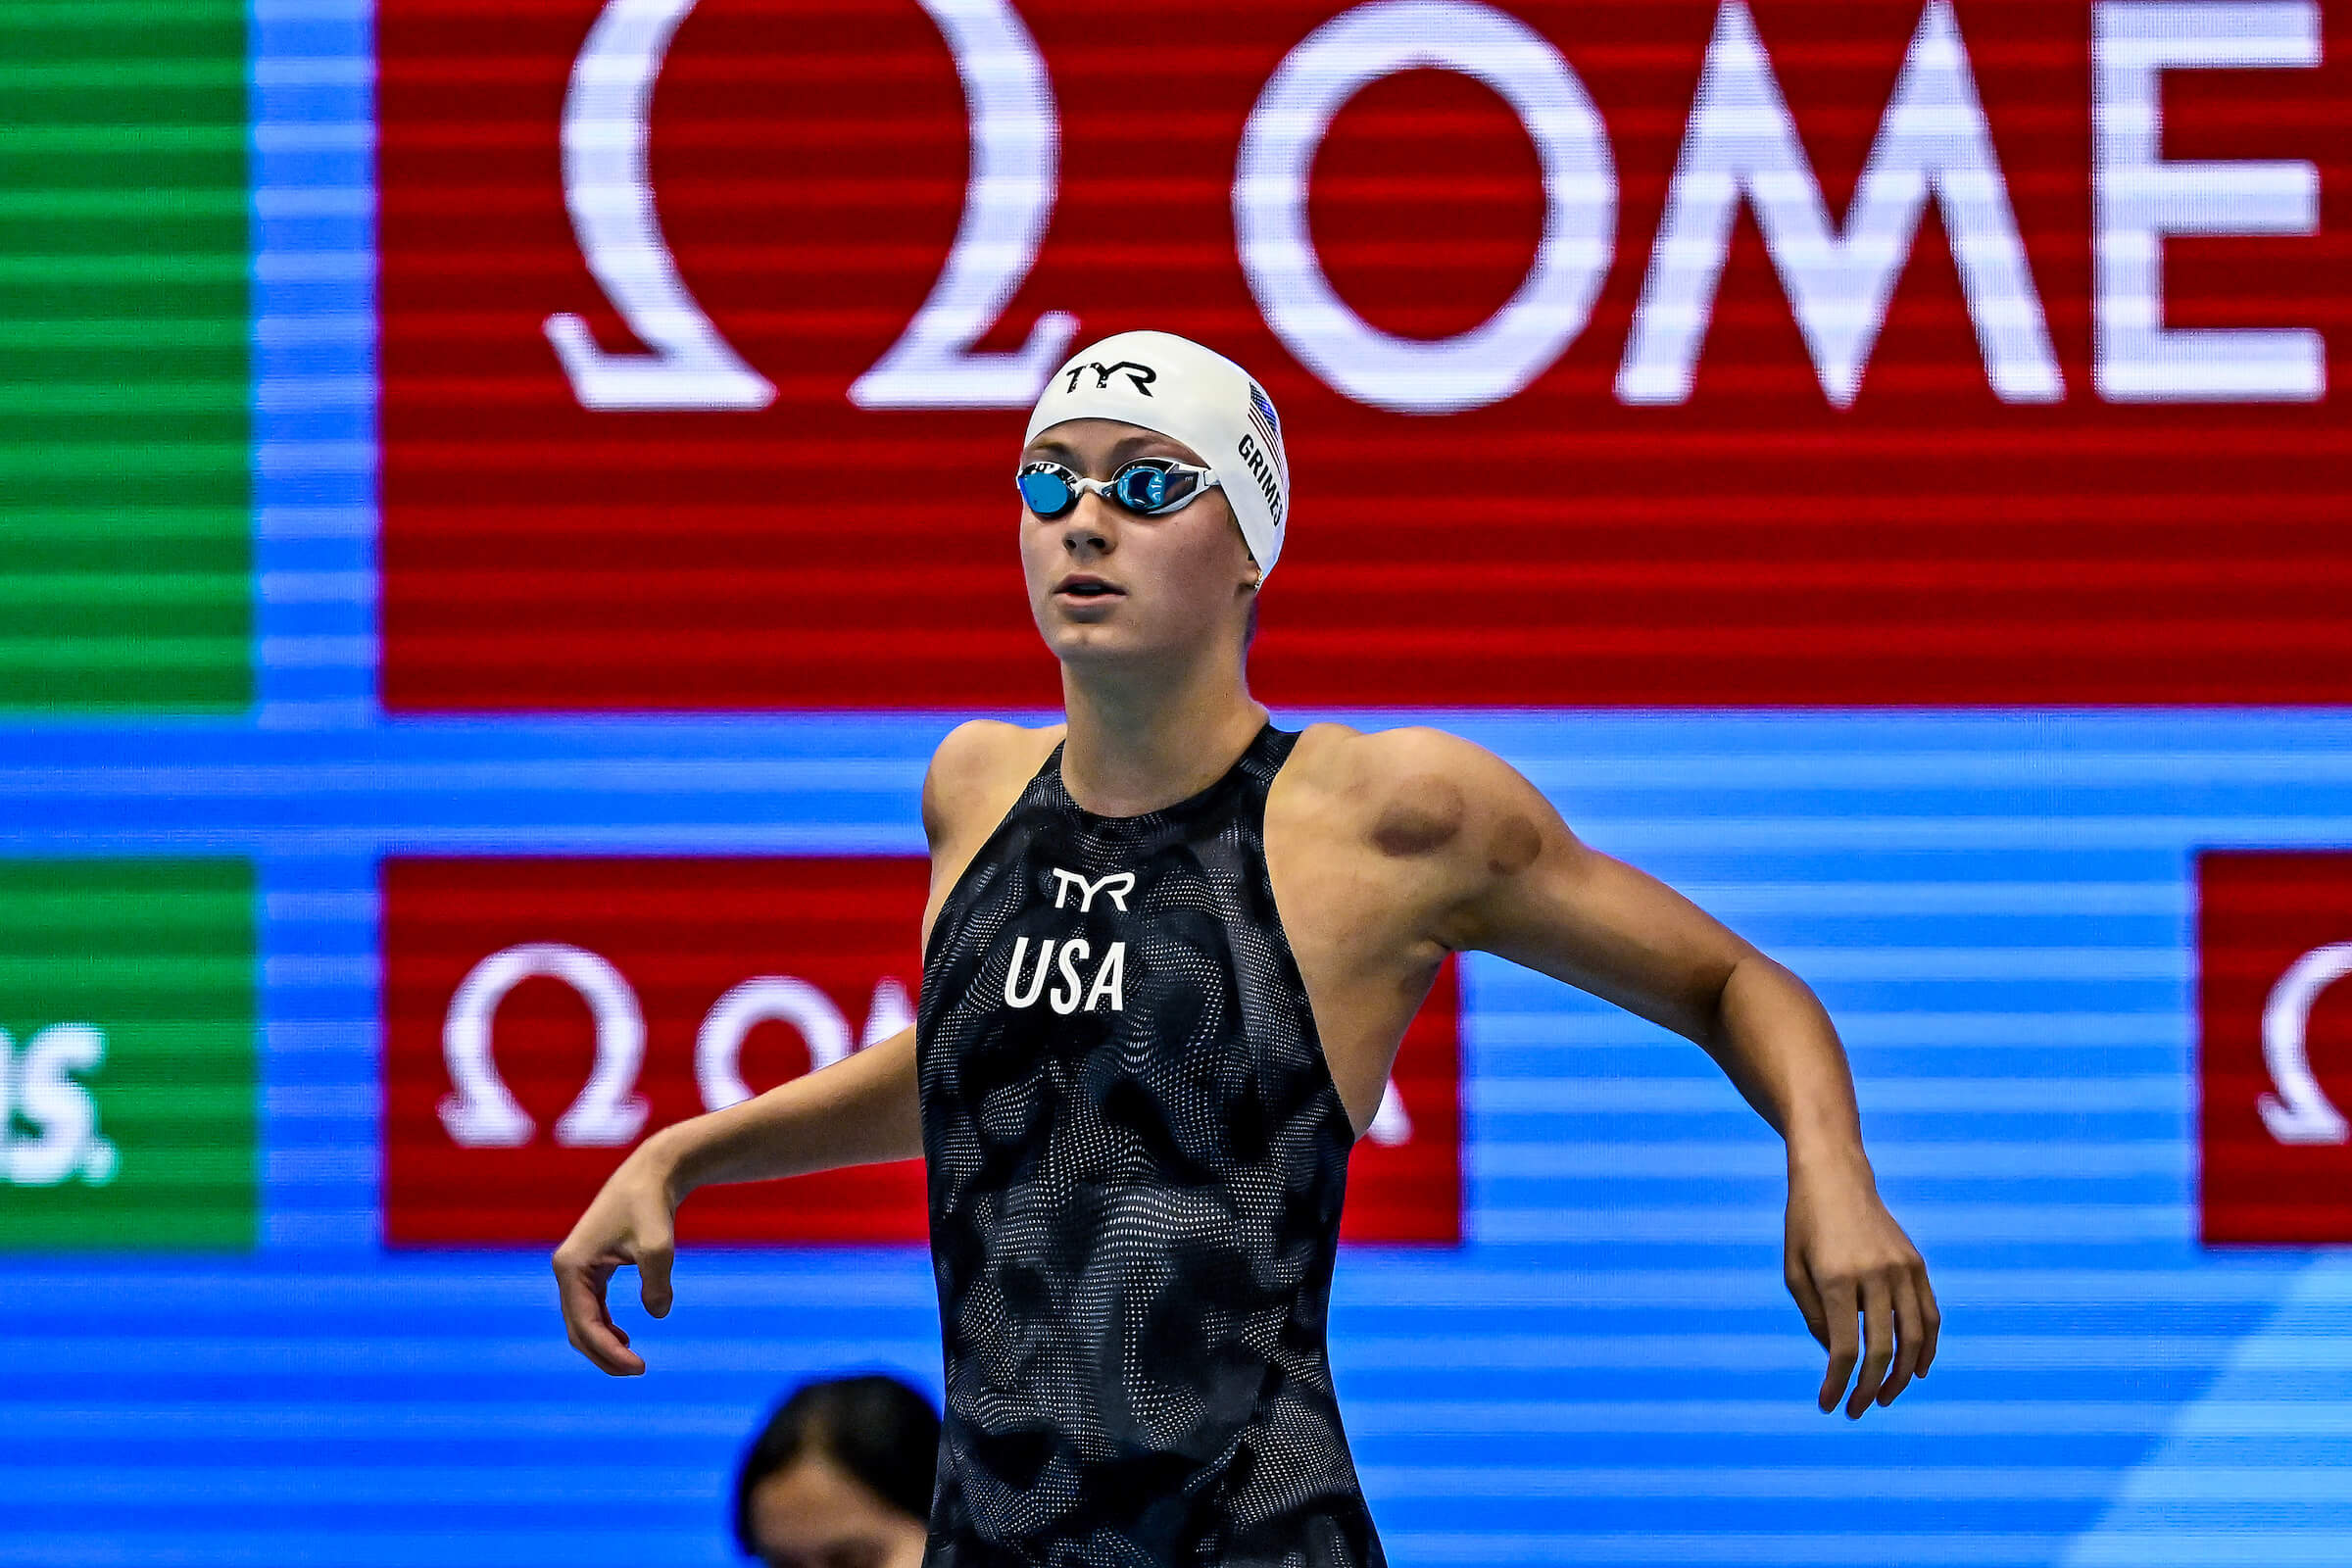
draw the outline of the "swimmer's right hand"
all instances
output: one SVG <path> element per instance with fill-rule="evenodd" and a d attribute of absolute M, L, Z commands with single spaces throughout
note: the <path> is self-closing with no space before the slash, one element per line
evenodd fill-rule
<path fill-rule="evenodd" d="M 642 1375 L 647 1363 L 629 1348 L 629 1335 L 612 1321 L 606 1288 L 620 1265 L 633 1263 L 639 1271 L 643 1307 L 655 1318 L 666 1316 L 672 1301 L 670 1275 L 674 1250 L 674 1167 L 666 1152 L 666 1143 L 659 1134 L 634 1150 L 607 1182 L 552 1257 L 560 1303 L 570 1344 L 603 1371 L 615 1376 Z"/>

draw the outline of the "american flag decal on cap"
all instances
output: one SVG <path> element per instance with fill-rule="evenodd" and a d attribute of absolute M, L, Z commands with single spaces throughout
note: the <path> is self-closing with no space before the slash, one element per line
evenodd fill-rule
<path fill-rule="evenodd" d="M 1249 417 L 1252 428 L 1264 443 L 1278 466 L 1287 467 L 1287 461 L 1284 456 L 1278 417 L 1268 396 L 1252 381 L 1250 386 L 1250 408 Z"/>

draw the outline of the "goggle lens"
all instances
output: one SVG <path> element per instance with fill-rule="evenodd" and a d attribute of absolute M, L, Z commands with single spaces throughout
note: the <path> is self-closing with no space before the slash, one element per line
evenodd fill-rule
<path fill-rule="evenodd" d="M 1116 499 L 1130 511 L 1147 512 L 1159 507 L 1166 498 L 1169 477 L 1163 470 L 1138 466 L 1131 466 L 1122 469 L 1114 478 L 1112 487 Z"/>
<path fill-rule="evenodd" d="M 1158 467 L 1147 460 L 1127 465 L 1110 483 L 1119 497 L 1119 504 L 1132 513 L 1149 513 L 1183 500 L 1190 494 L 1190 478 L 1166 467 Z"/>
<path fill-rule="evenodd" d="M 1053 518 L 1060 515 L 1075 504 L 1077 492 L 1061 472 L 1049 468 L 1022 471 L 1018 477 L 1018 486 L 1025 504 L 1040 518 Z"/>

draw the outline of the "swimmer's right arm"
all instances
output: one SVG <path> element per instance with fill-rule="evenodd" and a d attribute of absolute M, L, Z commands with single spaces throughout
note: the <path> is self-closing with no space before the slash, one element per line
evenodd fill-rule
<path fill-rule="evenodd" d="M 644 1308 L 657 1319 L 670 1310 L 675 1209 L 692 1191 L 711 1184 L 774 1179 L 848 1166 L 918 1157 L 922 1150 L 914 1068 L 915 1029 L 910 1026 L 840 1061 L 735 1105 L 662 1128 L 631 1152 L 590 1204 L 552 1258 L 569 1343 L 602 1370 L 616 1376 L 643 1374 L 646 1365 L 610 1315 L 606 1287 L 620 1266 L 638 1268 Z"/>
<path fill-rule="evenodd" d="M 632 1264 L 639 1270 L 642 1304 L 657 1319 L 670 1310 L 675 1210 L 692 1191 L 717 1183 L 772 1179 L 848 1166 L 921 1156 L 922 1147 L 915 1068 L 915 1029 L 911 1026 L 816 1072 L 795 1079 L 744 1102 L 661 1129 L 628 1154 L 553 1255 L 561 1306 L 571 1345 L 605 1372 L 618 1376 L 643 1374 L 646 1365 L 610 1316 L 606 1287 L 619 1267 Z M 986 719 L 960 724 L 941 742 L 924 780 L 920 808 L 934 872 L 920 932 L 925 951 L 940 905 L 986 834 L 1006 809 L 1054 736 Z"/>

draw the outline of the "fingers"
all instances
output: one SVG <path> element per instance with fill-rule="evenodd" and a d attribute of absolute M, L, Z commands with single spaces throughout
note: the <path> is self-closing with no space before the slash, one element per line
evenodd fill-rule
<path fill-rule="evenodd" d="M 613 1376 L 641 1375 L 645 1370 L 644 1360 L 629 1349 L 627 1336 L 611 1321 L 605 1289 L 619 1260 L 607 1256 L 581 1263 L 559 1252 L 555 1262 L 560 1303 L 570 1344 L 600 1369 Z"/>
<path fill-rule="evenodd" d="M 1895 1354 L 1886 1378 L 1875 1398 L 1880 1406 L 1888 1405 L 1910 1383 L 1916 1372 L 1924 1330 L 1922 1306 L 1913 1275 L 1907 1270 L 1896 1275 L 1892 1283 L 1892 1306 L 1896 1344 Z"/>
<path fill-rule="evenodd" d="M 1917 1287 L 1921 1299 L 1923 1332 L 1921 1351 L 1917 1366 L 1917 1376 L 1925 1378 L 1936 1354 L 1939 1339 L 1940 1313 L 1923 1262 L 1917 1269 Z"/>
<path fill-rule="evenodd" d="M 1824 1414 L 1834 1410 L 1854 1369 L 1859 1353 L 1856 1292 L 1852 1282 L 1833 1280 L 1825 1288 L 1816 1284 L 1829 1332 L 1827 1348 L 1831 1355 L 1817 1402 Z"/>
<path fill-rule="evenodd" d="M 641 1282 L 641 1301 L 649 1314 L 658 1319 L 666 1316 L 673 1302 L 670 1276 L 674 1248 L 665 1240 L 660 1244 L 640 1248 L 636 1260 Z"/>
<path fill-rule="evenodd" d="M 1886 1277 L 1875 1275 L 1864 1280 L 1861 1290 L 1865 1354 L 1845 1409 L 1849 1419 L 1858 1418 L 1878 1396 L 1894 1354 L 1893 1292 Z"/>
<path fill-rule="evenodd" d="M 1788 1283 L 1816 1338 L 1832 1352 L 1818 1402 L 1825 1414 L 1834 1408 L 1850 1376 L 1854 1379 L 1845 1406 L 1848 1418 L 1857 1418 L 1874 1403 L 1886 1406 L 1917 1377 L 1924 1376 L 1935 1355 L 1941 1320 L 1923 1265 L 1914 1263 L 1848 1280 L 1836 1278 L 1818 1284 L 1803 1269 L 1791 1267 Z"/>
<path fill-rule="evenodd" d="M 1785 1270 L 1785 1283 L 1801 1313 L 1812 1336 L 1826 1350 L 1830 1344 L 1830 1336 L 1820 1297 L 1801 1264 L 1791 1260 Z"/>

